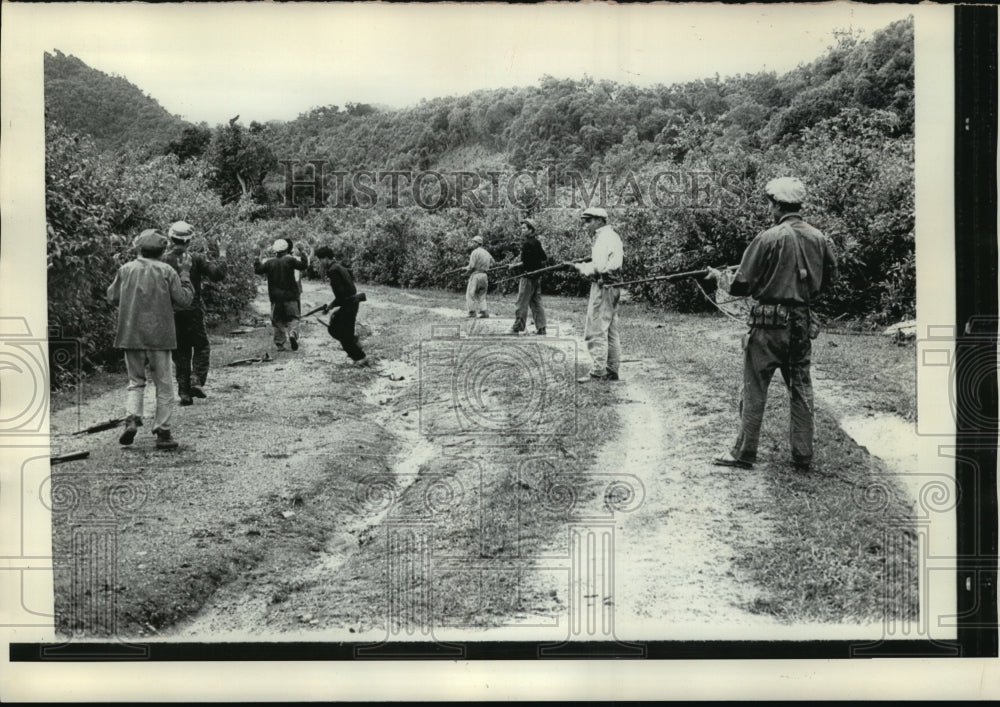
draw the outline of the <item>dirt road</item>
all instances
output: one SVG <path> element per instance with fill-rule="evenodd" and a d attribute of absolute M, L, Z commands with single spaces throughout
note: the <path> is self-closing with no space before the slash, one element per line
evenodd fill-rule
<path fill-rule="evenodd" d="M 183 446 L 175 453 L 157 453 L 147 433 L 131 449 L 118 447 L 116 431 L 93 437 L 92 457 L 53 479 L 83 498 L 107 492 L 99 477 L 133 484 L 136 509 L 117 518 L 118 586 L 106 589 L 117 604 L 117 631 L 151 640 L 273 640 L 500 639 L 556 641 L 568 638 L 671 639 L 765 637 L 782 628 L 773 616 L 752 610 L 763 590 L 736 567 L 734 543 L 765 548 L 775 541 L 763 476 L 713 467 L 706 460 L 732 440 L 734 419 L 730 405 L 703 383 L 648 356 L 626 361 L 623 383 L 577 386 L 573 380 L 588 360 L 577 330 L 584 302 L 555 306 L 548 337 L 505 337 L 511 300 L 494 303 L 494 319 L 467 320 L 458 296 L 371 288 L 360 317 L 376 367 L 355 369 L 316 321 L 304 322 L 299 352 L 274 352 L 266 319 L 266 296 L 260 296 L 243 325 L 213 336 L 213 366 L 207 400 L 177 411 L 176 434 Z M 62 626 L 73 626 L 83 595 L 73 577 L 80 550 L 72 542 L 84 503 L 54 512 Z M 120 389 L 89 396 L 79 409 L 68 408 L 52 416 L 55 451 L 79 423 L 118 416 L 124 392 Z M 323 285 L 306 282 L 304 309 L 329 298 Z M 233 368 L 223 364 L 266 352 L 272 360 Z M 686 336 L 710 335 L 711 324 L 692 323 Z"/>

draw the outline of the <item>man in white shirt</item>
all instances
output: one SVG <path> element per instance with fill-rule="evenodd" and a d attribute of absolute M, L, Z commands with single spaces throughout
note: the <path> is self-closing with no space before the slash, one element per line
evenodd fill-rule
<path fill-rule="evenodd" d="M 605 209 L 596 207 L 586 208 L 581 217 L 587 230 L 595 236 L 590 262 L 574 264 L 580 274 L 592 280 L 584 337 L 593 365 L 588 376 L 578 379 L 580 383 L 606 380 L 619 381 L 620 351 L 617 314 L 621 293 L 620 287 L 605 286 L 605 282 L 620 281 L 619 272 L 623 262 L 623 248 L 621 238 L 607 223 L 608 216 Z"/>

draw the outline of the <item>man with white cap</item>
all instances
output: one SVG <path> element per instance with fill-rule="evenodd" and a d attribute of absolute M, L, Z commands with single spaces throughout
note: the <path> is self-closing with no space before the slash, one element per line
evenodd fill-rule
<path fill-rule="evenodd" d="M 588 305 L 584 336 L 588 351 L 592 360 L 592 367 L 588 376 L 578 379 L 580 383 L 609 380 L 618 381 L 621 354 L 617 315 L 621 294 L 620 287 L 606 286 L 604 282 L 621 280 L 618 275 L 623 263 L 623 246 L 620 236 L 607 224 L 608 216 L 606 209 L 591 206 L 582 213 L 581 218 L 585 227 L 594 237 L 590 262 L 573 264 L 578 272 L 592 281 Z"/>
<path fill-rule="evenodd" d="M 283 239 L 277 239 L 272 246 L 273 257 L 267 257 L 266 252 L 262 252 L 260 258 L 255 264 L 255 273 L 266 275 L 268 284 L 268 292 L 271 305 L 271 317 L 274 330 L 274 343 L 279 351 L 284 350 L 284 344 L 287 338 L 293 352 L 299 348 L 297 325 L 299 314 L 299 287 L 294 275 L 295 270 L 307 270 L 308 260 L 296 245 L 296 255 L 291 255 L 289 243 Z"/>
<path fill-rule="evenodd" d="M 174 408 L 174 394 L 171 379 L 171 351 L 177 347 L 173 307 L 190 305 L 194 292 L 189 273 L 189 262 L 182 263 L 179 272 L 160 260 L 167 246 L 167 239 L 156 229 L 143 230 L 135 242 L 138 258 L 120 267 L 106 294 L 110 303 L 118 305 L 115 347 L 123 349 L 129 381 L 126 400 L 126 427 L 119 439 L 121 445 L 131 445 L 142 422 L 144 393 L 148 371 L 156 388 L 156 409 L 152 431 L 157 437 L 156 448 L 161 449 L 175 449 L 178 445 L 171 435 L 171 424 Z"/>
<path fill-rule="evenodd" d="M 810 375 L 811 338 L 816 335 L 811 323 L 810 304 L 837 276 L 837 263 L 828 240 L 821 232 L 804 221 L 799 213 L 807 193 L 801 181 L 793 177 L 783 177 L 767 182 L 765 190 L 775 226 L 756 236 L 744 253 L 738 270 L 727 290 L 734 296 L 751 295 L 756 301 L 750 312 L 750 330 L 744 339 L 744 368 L 740 431 L 731 451 L 714 459 L 713 464 L 749 469 L 755 463 L 769 384 L 775 370 L 780 370 L 790 395 L 790 443 L 793 466 L 800 470 L 809 470 L 813 454 L 813 394 Z M 710 269 L 707 278 L 717 280 L 725 290 L 724 276 L 718 270 Z"/>
<path fill-rule="evenodd" d="M 493 266 L 495 262 L 492 256 L 483 246 L 483 237 L 476 236 L 470 240 L 471 253 L 469 263 L 466 267 L 467 272 L 470 273 L 466 295 L 468 314 L 470 318 L 476 317 L 485 318 L 489 317 L 486 302 L 486 296 L 488 288 L 488 278 L 487 273 Z"/>
<path fill-rule="evenodd" d="M 203 398 L 207 397 L 201 388 L 206 384 L 210 363 L 210 346 L 204 321 L 204 311 L 201 296 L 201 285 L 203 277 L 220 282 L 226 275 L 227 269 L 225 264 L 226 250 L 224 243 L 219 245 L 219 262 L 210 262 L 201 254 L 188 252 L 194 229 L 191 225 L 183 221 L 173 223 L 168 231 L 171 247 L 162 260 L 180 272 L 182 262 L 187 265 L 194 290 L 194 297 L 190 305 L 184 306 L 174 305 L 174 312 L 177 346 L 173 353 L 173 357 L 181 406 L 193 404 L 192 397 Z"/>

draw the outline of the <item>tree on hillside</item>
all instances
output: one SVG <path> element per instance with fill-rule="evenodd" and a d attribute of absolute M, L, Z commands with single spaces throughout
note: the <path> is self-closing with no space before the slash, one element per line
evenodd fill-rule
<path fill-rule="evenodd" d="M 236 122 L 239 116 L 235 116 L 226 126 L 217 128 L 207 154 L 208 161 L 212 168 L 210 183 L 226 205 L 248 195 L 260 204 L 266 201 L 262 186 L 267 174 L 277 167 L 277 159 L 270 147 L 270 129 L 254 120 L 247 129 Z"/>
<path fill-rule="evenodd" d="M 165 154 L 175 154 L 181 162 L 202 156 L 211 144 L 212 132 L 204 123 L 197 126 L 186 127 L 179 138 L 171 141 L 165 150 Z"/>

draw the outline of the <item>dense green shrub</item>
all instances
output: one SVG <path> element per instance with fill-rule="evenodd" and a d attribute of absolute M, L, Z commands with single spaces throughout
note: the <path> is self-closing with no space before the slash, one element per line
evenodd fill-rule
<path fill-rule="evenodd" d="M 144 160 L 130 150 L 116 155 L 99 152 L 89 138 L 74 134 L 51 122 L 46 132 L 46 196 L 48 296 L 49 324 L 60 329 L 61 335 L 79 341 L 86 367 L 103 364 L 116 358 L 112 349 L 117 315 L 104 296 L 119 266 L 136 256 L 130 244 L 141 229 L 158 228 L 164 232 L 174 220 L 187 220 L 199 229 L 192 248 L 215 257 L 220 240 L 228 244 L 229 277 L 221 283 L 207 283 L 203 290 L 209 323 L 242 310 L 256 292 L 252 271 L 253 252 L 244 235 L 245 228 L 255 209 L 247 200 L 224 208 L 205 182 L 203 164 L 193 160 L 181 165 L 173 155 Z M 51 380 L 55 385 L 72 372 L 55 369 Z"/>

